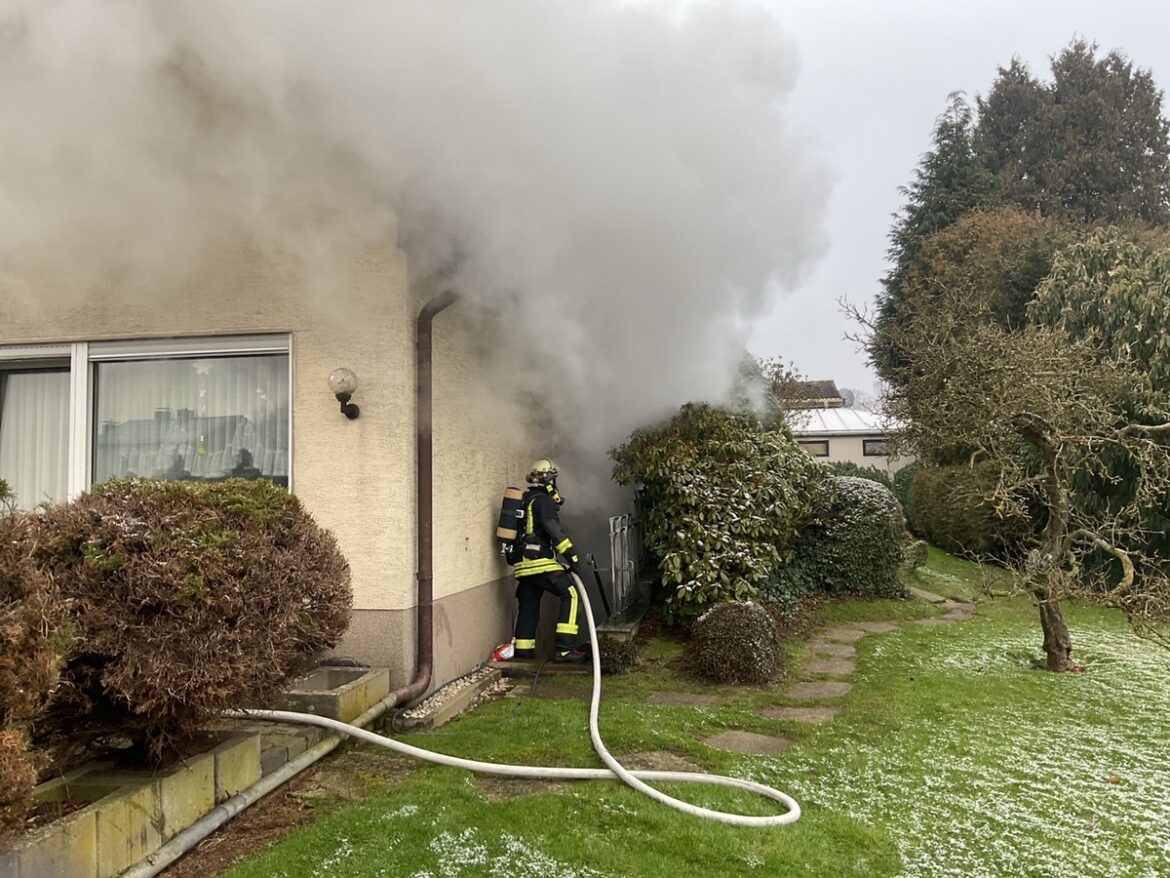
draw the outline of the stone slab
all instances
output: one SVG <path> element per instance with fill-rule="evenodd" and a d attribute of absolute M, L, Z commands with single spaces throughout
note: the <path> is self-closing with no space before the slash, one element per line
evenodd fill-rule
<path fill-rule="evenodd" d="M 770 719 L 819 725 L 833 718 L 839 712 L 837 708 L 827 707 L 770 707 L 762 710 L 760 714 Z"/>
<path fill-rule="evenodd" d="M 701 772 L 702 768 L 684 757 L 670 751 L 652 751 L 623 755 L 620 760 L 623 766 L 631 770 L 666 771 Z"/>
<path fill-rule="evenodd" d="M 814 658 L 805 662 L 803 669 L 807 674 L 839 676 L 848 676 L 856 670 L 853 661 L 843 658 Z"/>
<path fill-rule="evenodd" d="M 830 641 L 846 643 L 854 643 L 866 636 L 866 631 L 851 627 L 836 627 L 823 630 L 819 634 L 819 638 Z"/>
<path fill-rule="evenodd" d="M 261 777 L 260 749 L 260 735 L 243 733 L 232 737 L 213 751 L 215 771 L 215 799 L 216 805 L 223 802 L 259 781 Z"/>
<path fill-rule="evenodd" d="M 262 751 L 260 759 L 262 776 L 266 776 L 281 768 L 289 761 L 288 756 L 287 748 L 280 746 L 269 746 Z"/>
<path fill-rule="evenodd" d="M 935 617 L 924 619 L 914 620 L 915 624 L 927 627 L 932 627 L 944 625 L 952 623 L 957 620 L 940 617 Z"/>
<path fill-rule="evenodd" d="M 699 706 L 703 707 L 715 705 L 719 699 L 713 695 L 699 693 L 681 692 L 653 692 L 646 698 L 646 703 L 657 706 Z"/>
<path fill-rule="evenodd" d="M 0 850 L 0 874 L 6 878 L 45 878 L 49 876 L 68 876 L 72 878 L 98 878 L 97 861 L 96 807 L 90 806 L 52 823 L 16 841 Z"/>
<path fill-rule="evenodd" d="M 618 642 L 629 642 L 635 638 L 647 610 L 647 606 L 634 606 L 614 616 L 597 626 L 598 635 L 609 637 Z"/>
<path fill-rule="evenodd" d="M 811 653 L 831 656 L 839 658 L 851 658 L 856 656 L 857 651 L 855 647 L 849 644 L 820 639 L 816 639 L 809 642 L 809 649 Z"/>
<path fill-rule="evenodd" d="M 897 630 L 899 626 L 897 623 L 889 621 L 872 621 L 855 623 L 851 626 L 870 633 L 886 633 Z"/>
<path fill-rule="evenodd" d="M 852 683 L 837 681 L 817 681 L 796 683 L 787 690 L 785 695 L 793 700 L 809 701 L 840 698 L 848 694 L 852 689 Z"/>
<path fill-rule="evenodd" d="M 776 753 L 788 749 L 792 742 L 785 738 L 765 735 L 739 730 L 728 730 L 705 739 L 704 743 L 711 747 L 726 751 L 767 755 Z"/>
<path fill-rule="evenodd" d="M 909 590 L 914 597 L 936 604 L 941 604 L 947 602 L 946 598 L 937 594 L 917 587 L 911 586 Z"/>
<path fill-rule="evenodd" d="M 531 677 L 539 672 L 541 678 L 548 676 L 575 675 L 592 675 L 592 666 L 590 662 L 580 663 L 556 663 L 542 659 L 514 659 L 509 661 L 493 663 L 493 667 L 498 668 L 503 676 L 507 678 L 516 677 Z"/>

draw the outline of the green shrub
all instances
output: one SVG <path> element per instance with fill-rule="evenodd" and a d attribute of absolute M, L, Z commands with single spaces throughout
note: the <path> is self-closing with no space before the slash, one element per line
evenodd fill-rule
<path fill-rule="evenodd" d="M 920 462 L 915 461 L 896 471 L 893 476 L 891 489 L 901 506 L 906 520 L 907 528 L 912 532 L 917 534 L 918 530 L 914 520 L 910 500 L 911 485 L 915 476 L 924 467 Z"/>
<path fill-rule="evenodd" d="M 1017 555 L 1030 533 L 1031 524 L 1027 516 L 1001 517 L 988 500 L 995 488 L 999 477 L 999 467 L 992 461 L 982 461 L 973 466 L 961 465 L 923 468 L 913 477 L 910 493 L 910 507 L 916 533 L 948 552 L 1000 559 L 1007 559 Z"/>
<path fill-rule="evenodd" d="M 780 650 L 774 621 L 771 615 L 759 604 L 751 602 L 729 601 L 712 607 L 695 621 L 685 656 L 686 665 L 697 675 L 713 682 L 729 684 L 764 684 L 775 680 L 781 669 Z"/>
<path fill-rule="evenodd" d="M 48 728 L 67 732 L 72 744 L 116 733 L 130 736 L 158 760 L 171 746 L 191 738 L 201 723 L 224 709 L 262 702 L 313 656 L 337 643 L 347 624 L 351 599 L 348 568 L 332 536 L 316 525 L 294 496 L 268 482 L 233 480 L 217 483 L 116 480 L 103 484 L 71 502 L 49 508 L 42 517 L 36 557 L 71 602 L 78 640 L 63 669 L 63 685 L 52 703 Z"/>
<path fill-rule="evenodd" d="M 862 478 L 877 482 L 889 490 L 893 490 L 892 479 L 888 473 L 873 466 L 861 466 L 851 461 L 838 461 L 827 464 L 835 475 Z"/>
<path fill-rule="evenodd" d="M 672 622 L 694 620 L 706 607 L 729 600 L 755 598 L 784 558 L 792 552 L 800 530 L 813 519 L 827 471 L 800 449 L 785 426 L 765 427 L 753 413 L 734 414 L 703 404 L 687 404 L 668 422 L 634 432 L 626 444 L 610 452 L 615 462 L 614 477 L 620 484 L 640 484 L 640 534 L 666 592 L 666 617 Z"/>
<path fill-rule="evenodd" d="M 30 801 L 36 773 L 28 759 L 25 726 L 44 709 L 57 683 L 63 655 L 69 644 L 69 630 L 65 606 L 50 580 L 32 561 L 35 516 L 6 509 L 0 511 L 0 832 L 19 824 Z"/>

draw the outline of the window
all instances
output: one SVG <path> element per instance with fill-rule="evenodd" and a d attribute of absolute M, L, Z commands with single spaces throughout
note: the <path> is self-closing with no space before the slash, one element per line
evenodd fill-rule
<path fill-rule="evenodd" d="M 885 439 L 863 439 L 863 456 L 868 457 L 889 457 L 889 442 Z"/>
<path fill-rule="evenodd" d="M 232 477 L 263 478 L 289 488 L 291 479 L 290 343 L 287 335 L 11 346 L 0 345 L 0 477 L 8 482 L 22 508 L 74 496 L 92 484 L 123 475 L 211 481 Z"/>
<path fill-rule="evenodd" d="M 96 484 L 116 476 L 137 475 L 153 478 L 214 481 L 231 477 L 264 478 L 288 486 L 289 429 L 289 372 L 287 355 L 263 354 L 244 356 L 193 357 L 101 362 L 94 366 L 93 480 Z"/>
<path fill-rule="evenodd" d="M 68 492 L 70 405 L 70 372 L 67 364 L 51 364 L 0 366 L 0 478 L 8 484 L 18 506 L 29 509 L 41 504 L 66 499 Z"/>
<path fill-rule="evenodd" d="M 829 457 L 829 440 L 799 440 L 798 445 L 814 457 Z"/>

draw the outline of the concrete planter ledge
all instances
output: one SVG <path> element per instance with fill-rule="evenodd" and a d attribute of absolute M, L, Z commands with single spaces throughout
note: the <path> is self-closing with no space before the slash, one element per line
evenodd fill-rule
<path fill-rule="evenodd" d="M 351 722 L 390 693 L 390 674 L 387 668 L 354 668 L 320 667 L 305 676 L 295 679 L 276 701 L 266 707 L 314 714 L 346 722 Z"/>
<path fill-rule="evenodd" d="M 90 765 L 39 786 L 34 794 L 39 801 L 69 801 L 84 806 L 20 839 L 0 853 L 0 874 L 7 878 L 112 878 L 141 860 L 214 807 L 260 779 L 259 737 L 251 733 L 222 734 L 215 748 L 187 759 L 183 764 L 157 772 L 118 770 L 108 763 Z"/>
<path fill-rule="evenodd" d="M 0 848 L 0 875 L 4 878 L 114 878 L 130 868 L 155 861 L 155 852 L 226 802 L 231 806 L 245 794 L 259 796 L 287 778 L 269 776 L 281 770 L 296 772 L 309 765 L 307 751 L 317 748 L 322 754 L 339 743 L 321 729 L 310 726 L 226 720 L 208 729 L 219 741 L 209 750 L 186 759 L 179 765 L 158 771 L 116 769 L 111 763 L 95 763 L 38 786 L 35 796 L 41 801 L 67 801 L 82 807 Z M 373 709 L 391 692 L 388 669 L 322 667 L 292 682 L 288 690 L 267 707 L 303 712 L 350 722 L 362 718 L 368 723 L 378 711 Z"/>

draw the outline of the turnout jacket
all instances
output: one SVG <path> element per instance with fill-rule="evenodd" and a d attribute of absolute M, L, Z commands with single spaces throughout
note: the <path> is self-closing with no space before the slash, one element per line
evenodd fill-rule
<path fill-rule="evenodd" d="M 558 504 L 553 498 L 550 487 L 532 487 L 526 491 L 523 498 L 525 527 L 521 539 L 521 556 L 514 568 L 515 576 L 522 577 L 550 573 L 561 573 L 567 568 L 575 570 L 579 563 L 578 552 L 560 524 Z M 564 557 L 564 563 L 558 559 L 558 555 Z"/>

